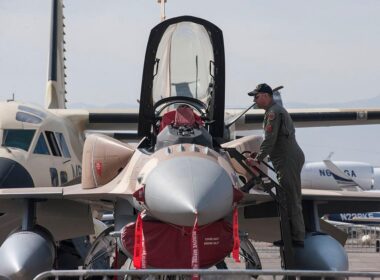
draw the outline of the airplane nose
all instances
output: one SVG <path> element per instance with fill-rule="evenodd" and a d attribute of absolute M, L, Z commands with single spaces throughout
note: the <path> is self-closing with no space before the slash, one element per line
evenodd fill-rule
<path fill-rule="evenodd" d="M 5 158 L 0 158 L 0 188 L 17 188 L 30 187 L 34 187 L 33 179 L 27 170 L 19 163 L 11 159 Z"/>
<path fill-rule="evenodd" d="M 145 183 L 145 203 L 151 214 L 155 217 L 162 221 L 183 226 L 194 226 L 196 212 L 198 216 L 198 224 L 202 225 L 210 223 L 220 219 L 224 217 L 230 213 L 232 207 L 233 197 L 233 184 L 227 172 L 216 162 L 209 159 L 198 157 L 177 157 L 169 159 L 159 163 L 147 176 Z"/>

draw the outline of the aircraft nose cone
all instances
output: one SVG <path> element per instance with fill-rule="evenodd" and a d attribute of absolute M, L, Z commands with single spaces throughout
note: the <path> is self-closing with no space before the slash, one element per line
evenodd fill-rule
<path fill-rule="evenodd" d="M 14 188 L 35 187 L 31 176 L 27 170 L 23 166 L 17 162 L 11 159 L 5 158 L 0 158 L 0 188 Z"/>
<path fill-rule="evenodd" d="M 162 221 L 183 226 L 193 226 L 196 213 L 198 213 L 198 224 L 203 225 L 221 219 L 230 213 L 232 207 L 233 197 L 233 184 L 227 172 L 216 162 L 209 159 L 198 157 L 177 157 L 166 160 L 158 164 L 148 175 L 145 182 L 145 202 L 147 207 L 152 215 Z"/>

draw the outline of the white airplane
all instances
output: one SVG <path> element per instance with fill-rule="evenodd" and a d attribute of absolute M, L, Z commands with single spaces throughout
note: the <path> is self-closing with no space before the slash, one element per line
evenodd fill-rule
<path fill-rule="evenodd" d="M 363 162 L 343 161 L 333 161 L 328 159 L 318 162 L 305 162 L 301 175 L 302 185 L 303 188 L 314 189 L 337 190 L 349 190 L 372 191 L 380 191 L 380 168 L 373 167 L 372 165 Z"/>
<path fill-rule="evenodd" d="M 142 222 L 153 231 L 145 227 L 144 238 L 151 242 L 160 241 L 164 249 L 157 254 L 147 247 L 150 267 L 208 267 L 217 263 L 230 253 L 234 243 L 238 244 L 239 234 L 235 226 L 259 240 L 273 241 L 280 238 L 276 204 L 267 193 L 241 194 L 237 177 L 243 170 L 244 163 L 237 161 L 231 157 L 231 150 L 240 153 L 257 151 L 260 141 L 260 137 L 250 136 L 230 141 L 228 128 L 239 130 L 261 128 L 263 116 L 263 110 L 252 110 L 240 118 L 236 118 L 240 110 L 225 110 L 225 80 L 224 47 L 222 32 L 217 26 L 203 19 L 187 16 L 165 20 L 153 29 L 148 42 L 145 60 L 139 110 L 115 112 L 63 109 L 64 100 L 61 96 L 52 92 L 49 105 L 60 108 L 45 110 L 66 120 L 79 140 L 79 145 L 72 144 L 68 132 L 66 142 L 70 156 L 77 149 L 84 165 L 80 185 L 54 187 L 38 185 L 33 188 L 21 188 L 9 187 L 0 189 L 1 233 L 8 222 L 7 215 L 11 213 L 21 216 L 23 220 L 12 228 L 16 230 L 7 237 L 0 248 L 0 275 L 10 278 L 30 279 L 43 270 L 51 269 L 57 261 L 55 251 L 57 241 L 93 233 L 92 208 L 101 211 L 108 208 L 114 212 L 116 229 L 124 233 L 118 240 L 125 254 L 135 257 L 133 247 L 137 245 L 141 253 L 140 238 L 135 238 L 133 228 L 139 228 Z M 308 232 L 320 229 L 317 217 L 332 209 L 359 208 L 379 208 L 380 194 L 373 195 L 333 191 L 303 190 L 305 220 Z M 350 109 L 300 110 L 289 110 L 297 126 L 310 126 L 367 124 L 380 122 L 380 110 Z M 137 147 L 131 147 L 108 137 L 95 135 L 87 139 L 82 153 L 82 133 L 87 129 L 112 129 L 137 130 L 137 135 L 143 139 Z M 307 240 L 316 240 L 317 247 L 305 241 L 305 250 L 327 250 L 340 248 L 333 239 L 310 234 Z M 345 268 L 343 249 L 339 249 L 340 255 L 331 259 L 329 253 L 323 253 L 324 259 L 317 263 L 328 269 L 334 267 Z M 195 242 L 198 225 L 200 230 L 199 238 L 205 238 L 194 251 L 190 251 L 190 241 Z M 26 152 L 33 154 L 40 135 L 36 132 Z M 16 109 L 35 118 L 39 116 L 17 105 Z M 61 8 L 61 1 L 55 0 L 53 4 L 53 12 Z M 199 249 L 201 258 L 188 263 L 189 256 L 196 256 Z M 61 148 L 55 132 L 65 135 L 63 130 L 50 133 L 57 140 L 57 148 Z M 164 232 L 168 230 L 173 234 L 154 234 L 158 228 Z M 26 121 L 17 119 L 14 111 L 15 124 L 23 125 Z M 178 248 L 186 251 L 186 256 L 175 254 Z M 46 143 L 50 143 L 44 130 L 40 129 Z M 206 251 L 212 254 L 212 259 L 203 258 Z M 297 264 L 306 269 L 311 263 Z M 234 253 L 239 253 L 239 247 L 234 246 Z M 53 148 L 47 145 L 49 153 L 53 153 Z M 249 181 L 252 174 L 244 174 Z M 225 112 L 230 118 L 225 122 Z M 22 163 L 15 156 L 11 159 Z M 163 264 L 162 251 L 166 255 Z M 236 230 L 232 231 L 232 220 Z M 194 84 L 194 72 L 197 77 Z M 300 257 L 301 261 L 309 259 Z"/>
<path fill-rule="evenodd" d="M 66 105 L 63 27 L 63 11 L 61 1 L 52 1 L 51 31 L 49 61 L 48 78 L 45 96 L 45 106 L 41 107 L 31 104 L 11 100 L 0 102 L 0 189 L 10 188 L 15 189 L 29 187 L 47 187 L 52 188 L 71 185 L 80 181 L 81 177 L 83 148 L 86 130 L 101 130 L 106 131 L 118 129 L 128 130 L 137 128 L 137 114 L 129 114 L 131 110 L 76 110 L 66 109 Z M 0 245 L 11 231 L 19 227 L 21 218 L 20 211 L 22 207 L 11 210 L 4 203 L 0 208 Z M 89 220 L 78 232 L 73 235 L 69 234 L 65 240 L 86 235 L 90 232 L 96 231 L 101 226 L 98 221 Z M 63 207 L 58 203 L 54 207 L 66 215 L 65 219 L 72 219 L 80 209 L 76 203 Z M 52 217 L 54 225 L 54 219 L 59 222 L 60 218 L 52 209 L 39 216 L 40 221 Z M 84 211 L 88 211 L 87 206 Z"/>
<path fill-rule="evenodd" d="M 12 100 L 0 103 L 0 188 L 39 187 L 54 187 L 66 185 L 75 179 L 79 179 L 81 174 L 81 159 L 86 130 L 101 130 L 106 131 L 111 129 L 136 130 L 137 116 L 136 111 L 124 110 L 76 110 L 66 109 L 64 51 L 62 6 L 61 1 L 52 1 L 52 19 L 49 64 L 48 79 L 45 97 L 45 107 L 41 109 L 37 106 Z"/>

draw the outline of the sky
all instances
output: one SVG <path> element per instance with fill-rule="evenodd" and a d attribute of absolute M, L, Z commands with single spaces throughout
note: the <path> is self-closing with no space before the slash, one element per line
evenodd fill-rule
<path fill-rule="evenodd" d="M 283 96 L 285 105 L 295 103 L 317 104 L 344 103 L 373 98 L 380 95 L 380 54 L 379 18 L 380 0 L 324 0 L 312 1 L 292 0 L 286 1 L 264 0 L 194 0 L 190 1 L 168 0 L 166 6 L 166 14 L 168 18 L 184 15 L 190 15 L 205 18 L 223 29 L 226 58 L 226 103 L 228 107 L 246 107 L 253 101 L 245 95 L 259 83 L 265 82 L 273 86 L 284 85 Z M 65 0 L 65 28 L 68 104 L 85 103 L 100 107 L 105 104 L 126 104 L 136 106 L 140 93 L 143 61 L 150 29 L 160 22 L 160 7 L 156 0 Z M 47 0 L 0 0 L 0 100 L 10 99 L 13 92 L 16 99 L 43 105 L 47 74 L 51 2 Z M 297 129 L 297 138 L 304 150 L 308 160 L 322 160 L 331 152 L 336 152 L 332 159 L 365 161 L 380 166 L 379 127 L 373 125 L 362 127 Z M 380 108 L 380 102 L 372 105 Z"/>

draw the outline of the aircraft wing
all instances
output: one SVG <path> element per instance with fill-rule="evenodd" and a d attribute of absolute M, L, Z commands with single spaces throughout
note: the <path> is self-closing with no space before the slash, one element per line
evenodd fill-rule
<path fill-rule="evenodd" d="M 8 236 L 11 231 L 20 226 L 23 214 L 23 210 L 27 207 L 26 199 L 35 199 L 40 202 L 36 205 L 36 210 L 37 223 L 48 229 L 57 241 L 65 239 L 73 238 L 85 235 L 92 234 L 94 230 L 92 212 L 88 202 L 78 201 L 63 199 L 63 193 L 64 187 L 43 187 L 41 188 L 22 188 L 0 189 L 0 244 Z"/>
<path fill-rule="evenodd" d="M 30 198 L 49 199 L 53 199 L 61 198 L 63 194 L 63 188 L 61 187 L 41 187 L 39 188 L 16 188 L 4 189 L 0 189 L 0 199 L 19 199 Z M 1 205 L 2 205 L 0 202 L 0 212 L 2 208 Z"/>
<path fill-rule="evenodd" d="M 371 192 L 343 191 L 318 190 L 308 189 L 303 189 L 302 192 L 303 196 L 303 200 L 313 200 L 318 206 L 319 215 L 321 216 L 325 214 L 332 213 L 361 212 L 375 212 L 380 210 L 380 194 Z"/>
<path fill-rule="evenodd" d="M 139 114 L 137 107 L 131 109 L 52 109 L 51 112 L 70 119 L 75 126 L 81 130 L 114 131 L 126 131 L 137 132 Z M 333 126 L 356 125 L 380 124 L 380 109 L 290 109 L 288 110 L 296 127 L 312 127 Z M 251 109 L 235 123 L 235 130 L 248 130 L 261 129 L 264 115 L 264 110 L 256 109 Z M 242 109 L 225 109 L 225 116 L 226 123 L 240 113 Z M 134 132 L 127 138 L 135 138 Z"/>
<path fill-rule="evenodd" d="M 12 207 L 12 203 L 19 209 L 19 201 L 26 199 L 58 200 L 77 201 L 81 203 L 93 206 L 94 208 L 112 210 L 110 205 L 119 197 L 127 198 L 128 194 L 122 194 L 114 190 L 113 186 L 109 184 L 100 188 L 89 189 L 85 190 L 80 184 L 67 187 L 49 187 L 27 188 L 20 188 L 0 189 L 0 212 L 8 212 Z"/>
<path fill-rule="evenodd" d="M 312 127 L 333 126 L 356 125 L 380 124 L 380 109 L 359 108 L 349 109 L 333 109 L 325 108 L 323 109 L 287 109 L 291 116 L 296 127 Z M 235 123 L 235 130 L 246 130 L 261 129 L 264 115 L 264 110 L 258 109 L 251 109 Z M 242 111 L 241 109 L 226 109 L 226 114 L 225 119 L 227 123 L 230 118 L 231 119 Z"/>
<path fill-rule="evenodd" d="M 110 183 L 98 188 L 88 189 L 83 189 L 81 185 L 76 185 L 68 187 L 56 188 L 4 189 L 0 190 L 0 212 L 10 213 L 10 210 L 14 208 L 21 209 L 21 204 L 23 198 L 43 198 L 49 205 L 44 206 L 45 209 L 56 209 L 52 214 L 50 210 L 43 213 L 50 213 L 46 220 L 53 221 L 49 218 L 53 217 L 63 221 L 50 229 L 58 239 L 63 239 L 70 235 L 78 234 L 75 227 L 67 217 L 73 218 L 80 220 L 86 220 L 88 225 L 84 228 L 80 229 L 80 234 L 89 229 L 89 214 L 88 209 L 84 206 L 91 206 L 99 209 L 107 207 L 111 210 L 114 203 L 117 199 L 128 199 L 132 197 L 133 190 L 128 188 L 123 180 L 114 180 L 119 183 Z M 249 194 L 245 194 L 239 211 L 239 222 L 243 228 L 252 234 L 257 240 L 272 241 L 278 238 L 278 227 L 277 208 L 273 200 L 267 193 L 259 191 L 255 191 Z M 380 193 L 347 191 L 339 191 L 317 190 L 303 189 L 303 201 L 312 201 L 317 205 L 319 217 L 329 213 L 360 212 L 371 212 L 380 211 Z M 121 172 L 119 178 L 124 177 Z M 62 228 L 66 229 L 63 233 Z"/>
<path fill-rule="evenodd" d="M 375 212 L 380 211 L 380 193 L 367 192 L 347 191 L 313 190 L 315 189 L 302 189 L 302 199 L 305 201 L 312 201 L 317 205 L 319 216 L 324 216 L 322 215 L 332 213 L 363 212 Z M 267 193 L 259 191 L 255 191 L 245 195 L 242 204 L 242 206 L 246 207 L 245 211 L 247 212 L 256 213 L 252 216 L 269 217 L 277 215 L 276 208 L 273 201 Z M 268 203 L 272 206 L 270 211 L 262 210 L 263 205 Z"/>
<path fill-rule="evenodd" d="M 57 115 L 59 115 L 68 119 L 80 130 L 98 130 L 109 131 L 122 130 L 137 131 L 138 117 L 138 108 L 134 109 L 52 109 L 51 112 Z"/>
<path fill-rule="evenodd" d="M 362 218 L 354 217 L 352 220 L 353 222 L 358 223 L 380 223 L 380 219 L 379 217 L 367 218 Z"/>

